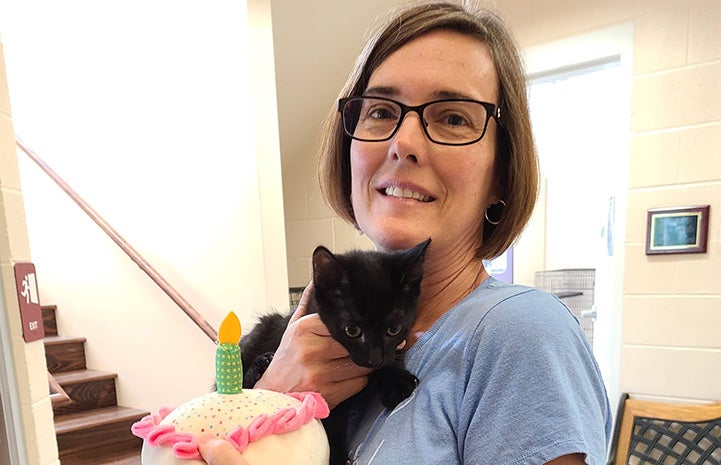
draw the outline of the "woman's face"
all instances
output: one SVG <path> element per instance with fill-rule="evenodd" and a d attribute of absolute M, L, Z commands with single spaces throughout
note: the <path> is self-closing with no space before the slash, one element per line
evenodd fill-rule
<path fill-rule="evenodd" d="M 485 208 L 498 201 L 493 175 L 497 122 L 489 120 L 487 132 L 481 141 L 465 146 L 444 146 L 432 142 L 426 137 L 417 113 L 407 114 L 396 134 L 389 141 L 379 142 L 352 141 L 350 151 L 352 186 L 351 198 L 355 216 L 361 230 L 382 250 L 392 250 L 409 247 L 431 237 L 435 251 L 473 252 L 480 244 Z M 498 103 L 498 81 L 490 51 L 486 45 L 474 39 L 456 32 L 441 30 L 423 35 L 394 52 L 373 72 L 364 95 L 388 97 L 408 105 L 418 105 L 437 99 L 458 97 Z"/>

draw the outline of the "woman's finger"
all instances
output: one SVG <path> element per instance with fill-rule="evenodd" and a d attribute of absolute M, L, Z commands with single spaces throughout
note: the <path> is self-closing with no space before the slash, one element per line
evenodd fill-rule
<path fill-rule="evenodd" d="M 250 465 L 243 457 L 229 442 L 219 439 L 214 439 L 203 442 L 202 440 L 199 446 L 199 451 L 204 461 L 211 465 Z"/>

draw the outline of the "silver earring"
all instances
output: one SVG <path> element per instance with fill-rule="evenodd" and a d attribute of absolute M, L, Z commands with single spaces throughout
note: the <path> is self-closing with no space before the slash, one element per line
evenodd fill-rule
<path fill-rule="evenodd" d="M 487 222 L 492 225 L 497 225 L 501 222 L 502 218 L 502 210 L 506 206 L 506 202 L 500 199 L 499 202 L 488 207 L 484 215 Z M 500 209 L 501 211 L 498 215 L 497 218 L 492 220 L 489 216 L 488 211 L 493 207 Z"/>

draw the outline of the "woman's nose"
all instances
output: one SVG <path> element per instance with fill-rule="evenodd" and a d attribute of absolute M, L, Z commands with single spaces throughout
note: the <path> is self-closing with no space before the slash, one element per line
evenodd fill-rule
<path fill-rule="evenodd" d="M 419 162 L 419 154 L 422 149 L 422 145 L 426 144 L 428 140 L 422 125 L 424 124 L 422 118 L 417 113 L 409 112 L 405 116 L 400 125 L 393 138 L 393 143 L 391 149 L 398 158 L 403 158 L 415 163 Z"/>
<path fill-rule="evenodd" d="M 412 135 L 425 138 L 426 136 L 424 126 L 425 122 L 423 120 L 421 115 L 418 112 L 410 111 L 404 115 L 403 119 L 400 123 L 399 127 L 396 133 L 396 137 L 400 132 L 409 132 L 413 133 Z"/>

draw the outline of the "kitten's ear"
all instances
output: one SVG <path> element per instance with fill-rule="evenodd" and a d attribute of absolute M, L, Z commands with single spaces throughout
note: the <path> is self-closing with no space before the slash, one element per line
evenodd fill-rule
<path fill-rule="evenodd" d="M 423 275 L 423 266 L 426 250 L 431 241 L 431 237 L 425 241 L 405 251 L 406 259 L 406 270 L 403 276 L 404 283 L 408 285 L 422 281 Z"/>
<path fill-rule="evenodd" d="M 431 238 L 428 239 L 407 250 L 406 252 L 410 263 L 422 263 L 424 259 L 427 247 L 431 242 Z"/>
<path fill-rule="evenodd" d="M 314 251 L 312 260 L 313 266 L 313 284 L 318 288 L 337 287 L 343 278 L 343 271 L 335 256 L 326 248 L 322 246 L 318 246 Z"/>

